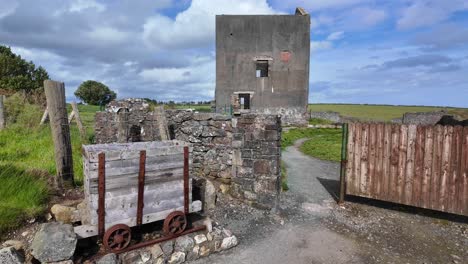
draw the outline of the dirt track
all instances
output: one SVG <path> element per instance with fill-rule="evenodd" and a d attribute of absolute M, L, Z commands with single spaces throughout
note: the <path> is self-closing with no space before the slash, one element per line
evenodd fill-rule
<path fill-rule="evenodd" d="M 298 141 L 295 146 L 288 147 L 282 154 L 288 169 L 288 181 L 290 190 L 281 196 L 281 208 L 277 214 L 249 208 L 225 197 L 220 197 L 219 202 L 227 204 L 226 209 L 215 212 L 214 219 L 231 229 L 240 238 L 240 244 L 235 248 L 225 253 L 213 255 L 194 263 L 468 263 L 468 226 L 466 218 L 414 209 L 370 201 L 347 202 L 342 206 L 338 206 L 334 200 L 337 192 L 339 168 L 338 164 L 307 157 L 296 148 L 303 141 Z"/>

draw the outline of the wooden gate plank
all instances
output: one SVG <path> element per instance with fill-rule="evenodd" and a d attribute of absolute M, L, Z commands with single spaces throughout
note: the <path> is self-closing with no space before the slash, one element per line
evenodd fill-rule
<path fill-rule="evenodd" d="M 398 167 L 397 186 L 396 184 L 397 190 L 397 199 L 396 201 L 400 203 L 404 203 L 404 187 L 405 183 L 406 165 L 406 158 L 408 146 L 408 126 L 406 125 L 401 125 L 400 130 L 400 135 L 398 163 Z"/>
<path fill-rule="evenodd" d="M 346 174 L 345 173 L 346 181 L 346 185 L 345 189 L 347 194 L 351 194 L 354 193 L 354 183 L 355 177 L 353 169 L 354 162 L 354 158 L 355 136 L 355 124 L 353 123 L 349 123 L 348 126 L 348 138 L 347 153 Z"/>
<path fill-rule="evenodd" d="M 383 182 L 382 189 L 382 196 L 384 200 L 389 200 L 389 185 L 391 177 L 390 176 L 390 164 L 391 150 L 391 146 L 392 126 L 389 124 L 385 124 L 384 127 L 384 145 L 382 171 Z"/>
<path fill-rule="evenodd" d="M 463 195 L 459 195 L 459 202 L 460 206 L 459 211 L 461 214 L 468 215 L 468 127 L 464 127 L 463 130 L 463 145 L 461 169 L 462 173 L 462 184 L 460 187 L 462 191 Z"/>
<path fill-rule="evenodd" d="M 449 195 L 448 208 L 449 212 L 457 213 L 458 198 L 456 198 L 460 195 L 459 188 L 460 184 L 461 166 L 461 157 L 463 134 L 463 128 L 460 126 L 455 126 L 454 129 L 452 144 L 452 171 L 449 183 Z"/>
<path fill-rule="evenodd" d="M 443 134 L 443 126 L 437 125 L 434 130 L 434 136 L 433 141 L 434 139 L 433 156 L 432 168 L 431 189 L 431 204 L 430 209 L 438 209 L 440 191 L 441 167 L 442 150 Z"/>
<path fill-rule="evenodd" d="M 397 184 L 398 172 L 399 151 L 400 143 L 399 145 L 400 137 L 400 126 L 398 125 L 392 125 L 391 149 L 390 166 L 390 171 L 389 194 L 389 201 L 398 202 Z"/>
<path fill-rule="evenodd" d="M 361 160 L 360 167 L 361 165 L 360 185 L 360 189 L 361 195 L 366 196 L 364 197 L 369 197 L 368 186 L 367 179 L 368 181 L 368 157 L 369 151 L 368 147 L 369 129 L 369 124 L 363 124 L 362 127 L 361 156 Z"/>
<path fill-rule="evenodd" d="M 424 170 L 424 162 L 425 130 L 426 128 L 422 126 L 418 126 L 416 133 L 415 147 L 414 158 L 415 156 L 414 163 L 414 168 L 412 196 L 412 205 L 416 206 L 420 206 L 423 197 L 421 191 L 423 174 Z"/>
<path fill-rule="evenodd" d="M 414 163 L 415 157 L 415 147 L 417 127 L 416 125 L 408 125 L 408 133 L 406 159 L 406 168 L 404 182 L 404 202 L 408 205 L 412 205 L 412 193 L 414 177 L 415 161 Z"/>
<path fill-rule="evenodd" d="M 373 192 L 377 198 L 378 197 L 383 198 L 382 185 L 383 187 L 384 178 L 382 172 L 383 163 L 384 143 L 384 124 L 380 123 L 378 125 L 377 123 L 376 134 L 376 147 L 375 168 L 375 172 L 374 174 L 375 178 Z"/>
<path fill-rule="evenodd" d="M 376 130 L 377 126 L 376 124 L 369 124 L 369 128 L 368 143 L 369 144 L 368 151 L 368 171 L 366 183 L 367 181 L 367 188 L 369 196 L 370 197 L 374 198 L 378 197 L 378 195 L 375 191 L 375 185 L 376 181 L 375 174 L 376 152 L 376 138 L 377 134 Z"/>
<path fill-rule="evenodd" d="M 451 155 L 451 147 L 453 131 L 453 127 L 449 126 L 445 126 L 443 130 L 444 130 L 443 136 L 442 155 L 442 166 L 441 170 L 440 189 L 440 194 L 439 198 L 438 209 L 443 211 L 446 210 L 447 206 L 448 197 L 447 196 L 448 190 L 447 192 L 448 186 L 448 176 L 451 172 L 451 161 L 450 163 Z"/>
<path fill-rule="evenodd" d="M 430 204 L 431 204 L 430 200 L 431 184 L 432 169 L 433 153 L 433 138 L 434 134 L 433 127 L 430 126 L 425 129 L 424 156 L 423 171 L 421 191 L 421 201 L 420 206 L 424 208 L 430 208 Z"/>
<path fill-rule="evenodd" d="M 362 124 L 358 123 L 356 123 L 355 130 L 355 137 L 354 158 L 354 178 L 355 176 L 354 183 L 354 194 L 358 196 L 361 192 L 360 186 L 361 176 L 361 151 L 362 145 L 361 147 L 362 137 Z"/>

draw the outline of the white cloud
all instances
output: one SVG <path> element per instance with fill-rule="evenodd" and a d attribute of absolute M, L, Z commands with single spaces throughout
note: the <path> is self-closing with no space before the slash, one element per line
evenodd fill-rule
<path fill-rule="evenodd" d="M 370 27 L 375 25 L 381 22 L 387 18 L 387 13 L 383 10 L 378 9 L 374 9 L 367 7 L 357 7 L 359 8 L 354 8 L 351 12 L 351 16 L 355 19 L 360 26 L 365 27 Z"/>
<path fill-rule="evenodd" d="M 401 17 L 397 20 L 397 27 L 400 29 L 408 29 L 431 25 L 444 21 L 450 17 L 454 12 L 468 9 L 468 1 L 464 0 L 452 0 L 448 1 L 434 0 L 415 0 L 411 5 L 404 9 L 403 9 Z"/>
<path fill-rule="evenodd" d="M 107 27 L 103 26 L 105 27 L 96 27 L 91 30 L 93 31 L 88 32 L 87 35 L 91 40 L 99 42 L 104 42 L 110 44 L 115 44 L 123 42 L 129 37 L 129 33 L 123 32 L 111 27 Z"/>
<path fill-rule="evenodd" d="M 333 46 L 331 41 L 311 41 L 310 45 L 311 49 L 311 53 L 313 53 L 322 50 L 326 50 L 332 48 L 332 46 Z"/>
<path fill-rule="evenodd" d="M 339 32 L 334 32 L 330 34 L 327 38 L 327 40 L 332 41 L 342 39 L 344 36 L 344 32 L 342 31 L 337 31 Z"/>
<path fill-rule="evenodd" d="M 106 8 L 104 5 L 93 0 L 76 0 L 72 2 L 69 8 L 69 11 L 72 12 L 81 12 L 87 9 L 94 9 L 100 12 L 104 11 Z"/>
<path fill-rule="evenodd" d="M 216 1 L 216 3 L 208 0 L 193 0 L 189 8 L 179 14 L 173 19 L 163 15 L 155 15 L 146 20 L 144 26 L 143 39 L 148 46 L 155 48 L 171 48 L 200 47 L 212 43 L 215 35 L 215 15 L 224 14 L 272 14 L 276 13 L 268 4 L 265 0 L 258 1 L 250 0 L 241 0 L 237 1 L 225 0 Z"/>
<path fill-rule="evenodd" d="M 4 17 L 14 12 L 15 10 L 18 6 L 18 2 L 14 0 L 0 0 L 0 18 Z"/>
<path fill-rule="evenodd" d="M 305 8 L 307 10 L 318 11 L 316 10 L 335 9 L 343 8 L 347 7 L 362 3 L 370 2 L 373 0 L 292 0 L 288 1 L 282 0 L 274 0 L 275 5 L 281 6 L 282 8 L 286 8 L 290 9 L 294 8 L 298 6 Z"/>
<path fill-rule="evenodd" d="M 208 82 L 214 85 L 215 77 L 214 75 L 215 71 L 215 62 L 214 58 L 210 57 L 197 57 L 191 59 L 191 65 L 186 67 L 176 68 L 159 68 L 145 69 L 140 72 L 139 75 L 144 81 L 155 82 L 166 84 L 196 83 L 204 83 Z"/>

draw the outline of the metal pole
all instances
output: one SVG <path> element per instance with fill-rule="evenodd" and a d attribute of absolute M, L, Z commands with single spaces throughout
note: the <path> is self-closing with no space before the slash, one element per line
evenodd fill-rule
<path fill-rule="evenodd" d="M 346 174 L 347 155 L 346 151 L 347 153 L 348 133 L 348 125 L 349 124 L 345 123 L 342 126 L 342 137 L 341 158 L 340 179 L 340 194 L 338 203 L 343 203 L 345 198 L 345 187 L 346 189 L 345 183 L 346 177 L 345 172 Z"/>

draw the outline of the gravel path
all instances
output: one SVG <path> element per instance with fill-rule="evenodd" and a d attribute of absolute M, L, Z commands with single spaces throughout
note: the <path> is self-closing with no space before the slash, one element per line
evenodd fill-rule
<path fill-rule="evenodd" d="M 348 202 L 339 207 L 334 200 L 338 192 L 339 164 L 309 157 L 301 153 L 298 148 L 305 140 L 298 140 L 295 145 L 287 148 L 282 157 L 287 166 L 289 191 L 282 194 L 280 210 L 277 214 L 251 208 L 228 197 L 218 197 L 218 203 L 225 203 L 213 214 L 213 219 L 229 229 L 238 236 L 240 244 L 233 249 L 201 259 L 192 263 L 266 263 L 270 264 L 283 263 L 438 263 L 468 263 L 468 229 L 467 218 L 405 208 L 397 205 L 387 205 L 371 201 L 362 201 L 358 203 Z"/>

